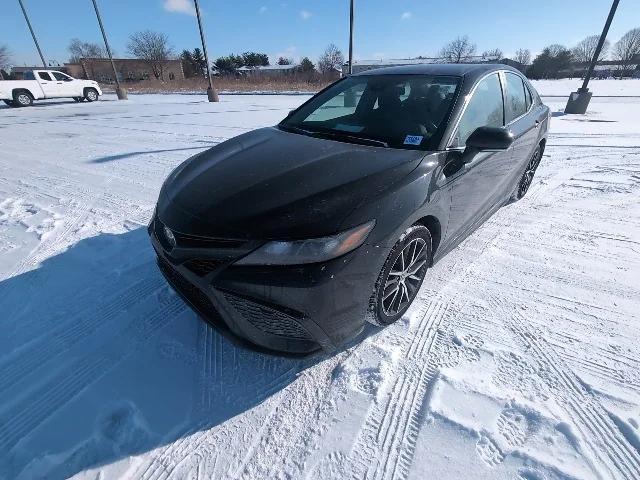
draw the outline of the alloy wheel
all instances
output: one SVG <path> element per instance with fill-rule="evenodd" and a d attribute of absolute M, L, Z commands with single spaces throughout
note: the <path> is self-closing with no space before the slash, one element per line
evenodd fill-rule
<path fill-rule="evenodd" d="M 427 258 L 428 250 L 426 241 L 422 238 L 415 238 L 408 243 L 402 250 L 400 254 L 395 261 L 385 280 L 382 298 L 382 307 L 384 314 L 390 317 L 395 316 L 411 303 L 419 288 L 428 267 L 427 263 Z"/>
<path fill-rule="evenodd" d="M 30 97 L 26 94 L 20 94 L 17 99 L 20 104 L 24 106 L 26 106 L 30 104 Z"/>
<path fill-rule="evenodd" d="M 528 190 L 532 182 L 537 168 L 540 162 L 541 158 L 541 152 L 540 148 L 537 148 L 529 162 L 525 171 L 522 177 L 518 187 L 518 198 L 522 198 Z"/>

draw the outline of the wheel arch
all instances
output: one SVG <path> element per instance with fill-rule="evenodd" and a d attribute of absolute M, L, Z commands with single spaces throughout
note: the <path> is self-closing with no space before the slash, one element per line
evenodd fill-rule
<path fill-rule="evenodd" d="M 426 227 L 429 231 L 432 238 L 432 248 L 431 263 L 433 260 L 433 258 L 440 244 L 442 236 L 442 227 L 440 222 L 437 217 L 432 215 L 428 215 L 417 220 L 413 225 L 422 225 Z"/>
<path fill-rule="evenodd" d="M 19 88 L 14 88 L 11 93 L 12 93 L 12 98 L 13 98 L 20 93 L 26 93 L 30 96 L 32 100 L 35 100 L 35 95 L 27 88 L 21 87 Z"/>
<path fill-rule="evenodd" d="M 540 140 L 539 145 L 541 149 L 541 154 L 545 153 L 544 152 L 547 141 L 547 138 L 545 137 Z"/>

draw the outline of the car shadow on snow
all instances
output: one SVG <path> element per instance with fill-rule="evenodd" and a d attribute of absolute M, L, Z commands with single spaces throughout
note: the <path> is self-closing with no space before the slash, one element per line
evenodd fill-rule
<path fill-rule="evenodd" d="M 168 286 L 158 270 L 145 228 L 136 228 L 121 234 L 102 234 L 78 242 L 63 252 L 47 259 L 39 267 L 0 282 L 0 425 L 0 478 L 62 478 L 173 443 L 178 439 L 229 421 L 246 412 L 257 417 L 250 423 L 263 424 L 261 409 L 252 409 L 293 382 L 299 373 L 326 359 L 330 353 L 303 359 L 275 357 L 243 349 L 225 339 L 196 316 Z M 371 335 L 376 329 L 368 329 L 362 336 Z"/>
<path fill-rule="evenodd" d="M 105 163 L 143 155 L 149 155 L 161 153 L 186 151 L 197 150 L 204 150 L 217 144 L 209 142 L 211 144 L 209 145 L 169 149 L 164 149 L 141 151 L 136 151 L 119 154 L 111 155 L 95 158 L 89 161 L 89 163 Z"/>

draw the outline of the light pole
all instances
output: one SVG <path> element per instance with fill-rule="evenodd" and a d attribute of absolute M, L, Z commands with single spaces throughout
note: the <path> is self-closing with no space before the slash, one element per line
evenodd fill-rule
<path fill-rule="evenodd" d="M 194 0 L 198 24 L 206 65 L 207 72 L 208 82 L 207 94 L 209 102 L 218 102 L 219 100 L 217 92 L 213 86 L 210 66 L 202 24 L 198 0 Z"/>
<path fill-rule="evenodd" d="M 608 16 L 606 20 L 605 25 L 587 71 L 581 88 L 576 91 L 571 93 L 565 108 L 565 113 L 574 114 L 582 114 L 586 113 L 592 94 L 588 89 L 588 83 L 595 67 L 605 41 L 609 29 L 618 6 L 619 0 L 614 0 Z"/>
<path fill-rule="evenodd" d="M 106 48 L 110 61 L 113 71 L 116 84 L 116 93 L 119 100 L 127 100 L 127 93 L 125 89 L 121 87 L 119 81 L 115 65 L 113 59 L 111 50 L 109 46 L 105 30 L 102 21 L 100 13 L 97 5 L 96 0 L 92 0 L 93 4 Z"/>
<path fill-rule="evenodd" d="M 349 75 L 353 74 L 353 33 L 354 27 L 354 0 L 350 0 L 350 26 L 349 49 Z"/>
<path fill-rule="evenodd" d="M 27 13 L 22 0 L 18 0 L 29 29 L 35 44 L 40 57 L 44 68 L 46 69 L 47 65 L 40 47 L 31 24 Z"/>

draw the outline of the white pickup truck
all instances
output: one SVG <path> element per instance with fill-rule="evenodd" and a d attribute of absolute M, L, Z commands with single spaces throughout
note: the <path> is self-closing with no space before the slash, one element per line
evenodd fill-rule
<path fill-rule="evenodd" d="M 52 70 L 34 70 L 25 72 L 23 80 L 0 80 L 0 100 L 12 107 L 24 107 L 32 105 L 34 100 L 57 98 L 72 98 L 78 102 L 85 101 L 92 102 L 98 99 L 102 92 L 96 81 L 75 79 L 61 72 Z"/>

